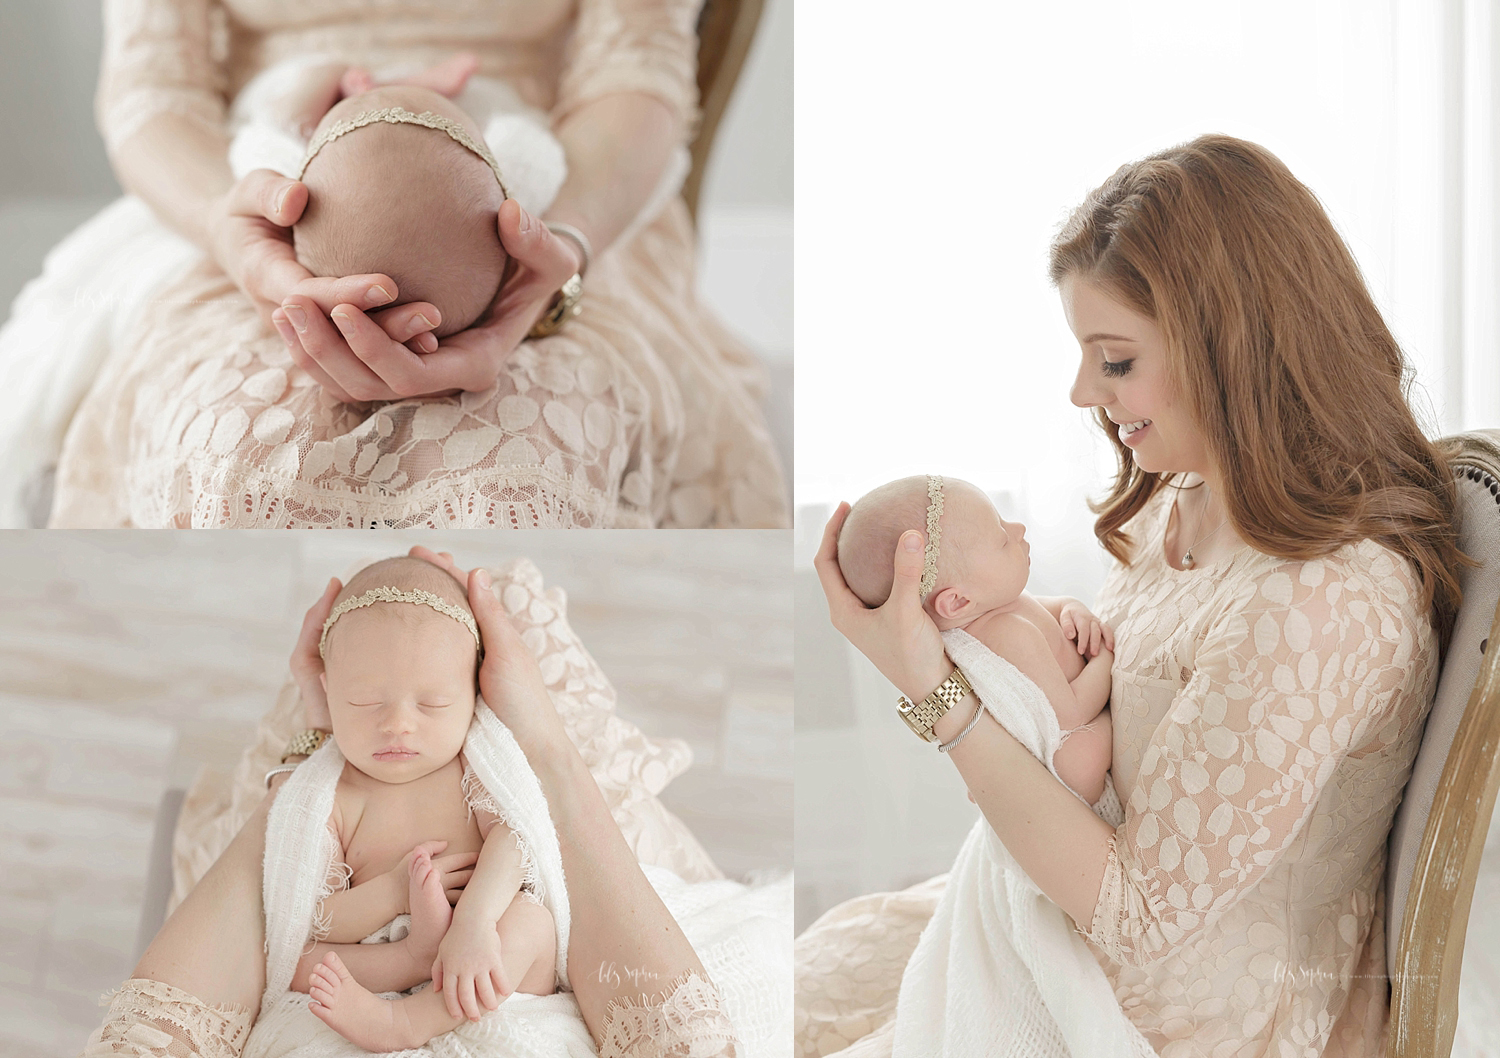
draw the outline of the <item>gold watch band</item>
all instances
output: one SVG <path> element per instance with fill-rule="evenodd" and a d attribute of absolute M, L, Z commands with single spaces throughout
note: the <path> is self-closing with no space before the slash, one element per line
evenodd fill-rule
<path fill-rule="evenodd" d="M 548 308 L 533 326 L 528 334 L 529 338 L 542 338 L 556 333 L 566 321 L 580 313 L 583 289 L 581 274 L 574 273 L 558 291 Z"/>
<path fill-rule="evenodd" d="M 898 698 L 898 713 L 916 735 L 931 743 L 939 741 L 933 730 L 935 723 L 968 694 L 973 690 L 961 669 L 955 667 L 953 673 L 920 702 L 914 703 L 903 695 Z"/>
<path fill-rule="evenodd" d="M 329 732 L 316 729 L 306 729 L 295 734 L 288 743 L 280 762 L 284 765 L 291 756 L 309 756 L 319 748 L 326 739 L 331 736 Z"/>

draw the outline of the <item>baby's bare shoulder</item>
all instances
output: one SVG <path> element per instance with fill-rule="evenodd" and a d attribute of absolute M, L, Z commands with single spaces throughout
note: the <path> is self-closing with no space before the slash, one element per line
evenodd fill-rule
<path fill-rule="evenodd" d="M 1053 673 L 1061 671 L 1054 653 L 1045 636 L 1035 623 L 1022 614 L 1013 612 L 987 614 L 964 629 L 991 651 L 1006 660 L 1035 682 L 1039 682 Z"/>

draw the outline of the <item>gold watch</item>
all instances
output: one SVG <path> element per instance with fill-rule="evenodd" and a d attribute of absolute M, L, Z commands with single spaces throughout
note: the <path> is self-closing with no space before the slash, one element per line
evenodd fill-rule
<path fill-rule="evenodd" d="M 547 309 L 533 326 L 528 335 L 531 339 L 549 336 L 560 330 L 564 323 L 581 312 L 581 304 L 583 291 L 581 273 L 576 273 L 568 279 L 554 296 L 553 300 Z"/>
<path fill-rule="evenodd" d="M 955 666 L 953 673 L 921 701 L 915 704 L 903 695 L 898 698 L 898 713 L 916 735 L 931 743 L 939 741 L 933 730 L 934 725 L 955 705 L 971 692 L 971 686 L 961 670 Z"/>
<path fill-rule="evenodd" d="M 281 759 L 281 763 L 285 764 L 290 756 L 309 756 L 319 748 L 331 733 L 322 730 L 312 729 L 305 729 L 294 735 L 287 745 L 286 750 Z"/>

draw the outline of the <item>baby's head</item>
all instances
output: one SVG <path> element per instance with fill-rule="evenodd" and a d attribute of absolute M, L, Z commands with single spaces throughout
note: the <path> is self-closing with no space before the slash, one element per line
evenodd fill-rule
<path fill-rule="evenodd" d="M 1024 540 L 1025 526 L 1003 519 L 987 495 L 977 487 L 959 480 L 938 478 L 941 501 L 935 582 L 923 602 L 941 628 L 958 627 L 988 611 L 1014 602 L 1024 591 L 1029 573 L 1029 544 Z M 914 476 L 883 484 L 860 499 L 847 515 L 838 540 L 838 561 L 847 585 L 868 607 L 880 607 L 889 597 L 894 582 L 893 563 L 900 536 L 910 530 L 920 530 L 926 539 L 929 507 L 934 505 L 930 477 Z"/>
<path fill-rule="evenodd" d="M 397 304 L 425 301 L 436 306 L 442 318 L 434 333 L 441 338 L 470 326 L 485 312 L 500 288 L 507 256 L 499 240 L 496 217 L 505 196 L 494 173 L 483 159 L 442 131 L 414 124 L 376 121 L 326 142 L 308 163 L 301 179 L 310 192 L 307 207 L 292 232 L 298 261 L 315 275 L 338 277 L 371 273 L 388 274 L 399 286 Z M 412 86 L 386 86 L 341 101 L 328 111 L 314 133 L 314 139 L 334 123 L 396 106 L 418 114 L 429 111 L 462 125 L 476 142 L 482 143 L 482 133 L 469 116 L 440 93 Z"/>
<path fill-rule="evenodd" d="M 439 568 L 419 559 L 400 557 L 373 563 L 353 577 L 335 599 L 333 623 L 327 627 L 323 644 L 324 678 L 335 740 L 346 759 L 364 774 L 386 782 L 403 783 L 420 778 L 451 762 L 461 750 L 475 709 L 478 650 L 476 634 L 460 617 L 472 617 L 463 586 Z M 339 613 L 339 606 L 347 600 L 367 601 L 372 588 L 426 595 L 426 601 L 376 601 Z"/>

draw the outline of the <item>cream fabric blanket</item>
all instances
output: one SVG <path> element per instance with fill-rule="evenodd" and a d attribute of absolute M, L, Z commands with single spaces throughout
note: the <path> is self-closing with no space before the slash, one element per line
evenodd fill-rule
<path fill-rule="evenodd" d="M 1037 888 L 981 816 L 958 853 L 941 900 L 905 970 L 897 999 L 893 1058 L 951 1055 L 984 1055 L 1013 1058 L 1148 1058 L 1156 1053 L 1122 1012 L 1103 969 L 1075 930 L 1070 918 Z M 1056 715 L 1041 688 L 962 629 L 944 632 L 947 653 L 963 671 L 989 713 L 1056 775 L 1052 759 L 1063 737 Z M 1109 778 L 1095 812 L 1117 827 L 1124 817 Z"/>

